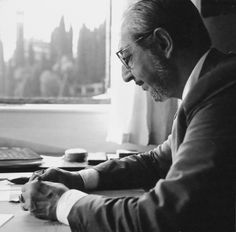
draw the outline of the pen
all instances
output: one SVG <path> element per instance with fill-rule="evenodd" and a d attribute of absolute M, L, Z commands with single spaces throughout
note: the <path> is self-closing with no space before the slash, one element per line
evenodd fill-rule
<path fill-rule="evenodd" d="M 29 177 L 19 177 L 17 178 L 10 179 L 8 178 L 0 178 L 0 181 L 6 180 L 14 184 L 22 185 L 28 182 L 29 181 Z"/>

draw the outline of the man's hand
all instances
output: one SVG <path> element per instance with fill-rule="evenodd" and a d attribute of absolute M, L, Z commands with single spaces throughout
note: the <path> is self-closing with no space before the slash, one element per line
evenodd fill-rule
<path fill-rule="evenodd" d="M 63 193 L 69 190 L 67 187 L 62 184 L 58 183 L 54 183 L 46 181 L 36 180 L 32 180 L 34 181 L 29 182 L 22 187 L 22 193 L 20 199 L 22 208 L 25 210 L 29 210 L 32 214 L 39 218 L 44 219 L 57 220 L 56 214 L 56 210 L 58 201 Z"/>
<path fill-rule="evenodd" d="M 34 172 L 29 181 L 32 181 L 40 177 L 41 180 L 45 181 L 49 181 L 53 182 L 60 183 L 64 184 L 66 186 L 71 189 L 71 188 L 80 190 L 84 190 L 84 184 L 82 179 L 79 173 L 71 172 L 67 171 L 57 168 L 49 168 L 45 170 L 41 170 Z"/>

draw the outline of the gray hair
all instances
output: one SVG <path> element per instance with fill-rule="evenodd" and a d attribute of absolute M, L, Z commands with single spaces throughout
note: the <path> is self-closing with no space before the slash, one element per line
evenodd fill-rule
<path fill-rule="evenodd" d="M 153 30 L 158 27 L 162 27 L 169 33 L 173 40 L 175 45 L 179 48 L 189 48 L 195 46 L 200 46 L 204 49 L 208 49 L 211 45 L 211 41 L 208 32 L 205 27 L 200 15 L 197 9 L 194 5 L 190 0 L 139 0 L 130 6 L 124 14 L 124 19 L 123 23 L 127 28 L 132 36 L 134 40 L 148 32 Z"/>

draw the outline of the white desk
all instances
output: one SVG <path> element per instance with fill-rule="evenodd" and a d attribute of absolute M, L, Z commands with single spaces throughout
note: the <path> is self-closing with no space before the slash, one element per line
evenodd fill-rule
<path fill-rule="evenodd" d="M 70 231 L 70 227 L 63 225 L 58 222 L 54 222 L 42 220 L 36 218 L 27 211 L 23 211 L 20 206 L 20 204 L 14 203 L 4 202 L 0 202 L 0 213 L 7 213 L 12 214 L 15 216 L 14 217 L 4 224 L 0 229 L 1 232 L 52 232 L 56 231 L 59 232 Z"/>
<path fill-rule="evenodd" d="M 69 232 L 70 230 L 69 226 L 64 225 L 58 222 L 54 222 L 45 220 L 37 219 L 27 211 L 23 211 L 19 203 L 15 203 L 7 202 L 0 201 L 0 214 L 12 214 L 15 216 L 11 219 L 0 228 L 0 232 L 57 232 Z M 118 196 L 135 196 L 140 195 L 145 192 L 140 189 L 135 189 L 133 190 L 124 190 L 102 191 L 97 191 L 92 193 L 95 194 L 104 195 L 113 197 Z M 30 173 L 0 173 L 0 178 L 7 177 L 12 178 L 22 176 L 30 176 Z"/>

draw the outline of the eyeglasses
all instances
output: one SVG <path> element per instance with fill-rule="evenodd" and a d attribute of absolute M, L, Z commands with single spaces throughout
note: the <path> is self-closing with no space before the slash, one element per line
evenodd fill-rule
<path fill-rule="evenodd" d="M 126 69 L 130 70 L 132 68 L 129 65 L 129 61 L 130 55 L 126 56 L 124 55 L 125 51 L 132 45 L 130 45 L 126 46 L 126 47 L 122 49 L 117 52 L 116 53 L 116 54 L 120 60 L 126 68 Z M 148 38 L 153 32 L 153 31 L 154 30 L 150 31 L 144 34 L 134 41 L 134 43 L 137 43 L 144 39 Z"/>

